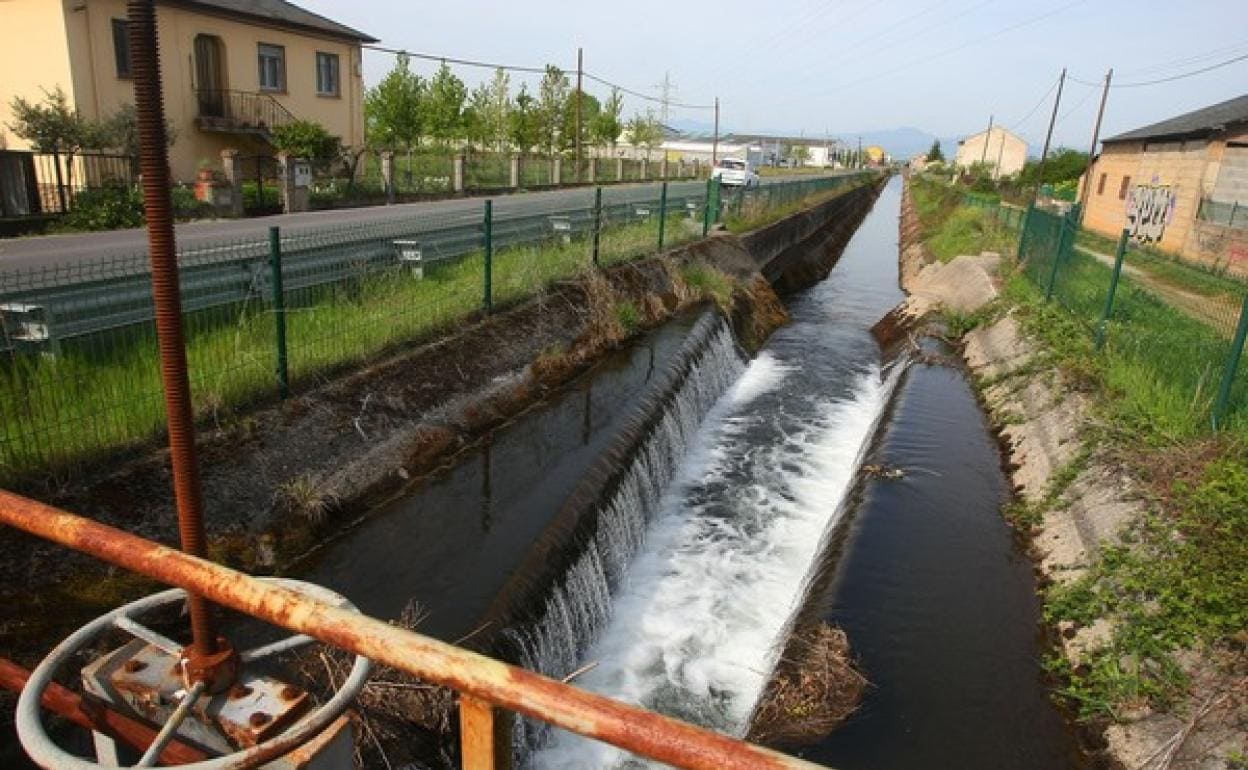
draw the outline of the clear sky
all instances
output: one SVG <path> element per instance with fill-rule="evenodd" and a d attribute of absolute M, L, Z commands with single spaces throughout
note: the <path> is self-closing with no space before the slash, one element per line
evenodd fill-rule
<path fill-rule="evenodd" d="M 574 67 L 577 46 L 584 47 L 586 71 L 641 92 L 658 96 L 657 84 L 670 72 L 675 100 L 705 104 L 720 96 L 724 130 L 801 132 L 816 136 L 911 126 L 947 138 L 982 130 L 990 117 L 1022 134 L 1038 151 L 1053 102 L 1041 102 L 1064 65 L 1079 79 L 1098 83 L 1112 66 L 1118 83 L 1133 83 L 1189 72 L 1248 52 L 1245 0 L 1050 0 L 1041 3 L 1016 0 L 698 0 L 613 3 L 557 0 L 418 2 L 399 0 L 294 0 L 304 6 L 381 38 L 382 46 L 517 65 Z M 1102 135 L 1123 131 L 1248 92 L 1248 59 L 1214 71 L 1166 84 L 1112 90 Z M 1084 149 L 1089 140 L 1100 90 L 1068 81 L 1054 142 Z M 394 61 L 389 54 L 365 52 L 365 84 L 375 84 Z M 711 123 L 709 111 L 673 108 L 670 119 Z M 456 66 L 457 73 L 472 85 L 490 72 Z M 647 105 L 631 97 L 624 108 L 628 114 Z M 589 82 L 585 90 L 604 96 L 607 88 Z M 420 71 L 432 71 L 433 63 L 418 63 Z"/>

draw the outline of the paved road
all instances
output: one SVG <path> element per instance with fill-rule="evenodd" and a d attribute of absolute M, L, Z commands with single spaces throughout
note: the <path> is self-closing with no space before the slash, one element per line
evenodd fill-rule
<path fill-rule="evenodd" d="M 264 244 L 269 227 L 276 225 L 288 236 L 316 229 L 396 224 L 405 220 L 419 228 L 461 225 L 479 221 L 483 198 L 462 198 L 436 201 L 279 215 L 246 219 L 185 223 L 176 227 L 179 250 L 182 254 L 200 252 L 226 245 Z M 146 230 L 141 229 L 23 238 L 0 241 L 0 273 L 76 263 L 87 263 L 146 253 Z M 494 200 L 495 217 L 500 219 L 546 214 L 593 206 L 593 188 L 578 188 L 498 196 Z M 657 200 L 660 185 L 656 183 L 604 186 L 604 205 Z M 669 182 L 669 196 L 699 196 L 705 189 L 705 181 Z M 803 178 L 812 176 L 765 177 L 763 185 Z"/>

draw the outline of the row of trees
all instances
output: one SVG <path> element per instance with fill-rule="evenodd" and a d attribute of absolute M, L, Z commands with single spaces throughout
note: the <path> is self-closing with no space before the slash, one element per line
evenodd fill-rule
<path fill-rule="evenodd" d="M 571 86 L 566 72 L 548 65 L 535 95 L 523 84 L 513 97 L 510 75 L 500 67 L 491 79 L 469 91 L 464 82 L 444 62 L 428 80 L 411 70 L 409 57 L 400 53 L 392 70 L 364 96 L 367 144 L 376 148 L 411 150 L 427 143 L 438 147 L 467 146 L 502 151 L 513 149 L 522 152 L 542 151 L 548 154 L 570 150 L 576 145 L 578 94 Z M 637 113 L 626 124 L 622 118 L 623 102 L 620 92 L 616 90 L 603 102 L 583 91 L 579 93 L 581 144 L 614 148 L 625 134 L 630 144 L 650 150 L 662 143 L 662 127 L 652 113 Z"/>

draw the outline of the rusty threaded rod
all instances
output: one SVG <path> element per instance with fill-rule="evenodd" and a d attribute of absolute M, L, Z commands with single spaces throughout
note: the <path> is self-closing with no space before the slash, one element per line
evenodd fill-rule
<path fill-rule="evenodd" d="M 139 137 L 139 159 L 151 265 L 151 279 L 167 421 L 174 490 L 182 551 L 197 556 L 206 556 L 201 489 L 195 443 L 193 416 L 182 325 L 182 315 L 171 201 L 171 191 L 154 0 L 128 0 L 128 32 Z M 187 594 L 192 631 L 192 650 L 203 657 L 218 651 L 209 604 L 199 595 Z"/>

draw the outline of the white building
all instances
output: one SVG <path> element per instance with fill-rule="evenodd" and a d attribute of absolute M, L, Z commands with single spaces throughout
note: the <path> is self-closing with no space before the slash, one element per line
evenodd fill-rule
<path fill-rule="evenodd" d="M 800 145 L 807 147 L 808 157 L 803 165 L 818 167 L 835 167 L 843 162 L 848 149 L 840 140 L 736 134 L 721 135 L 718 144 L 718 157 L 734 157 L 751 160 L 758 165 L 775 166 L 791 157 L 793 147 Z M 660 146 L 670 160 L 696 160 L 710 162 L 714 149 L 714 138 L 710 135 L 672 132 Z"/>
<path fill-rule="evenodd" d="M 960 141 L 955 159 L 955 166 L 966 170 L 978 163 L 983 163 L 990 167 L 994 179 L 1015 174 L 1023 169 L 1027 157 L 1028 145 L 1021 137 L 1006 129 L 994 125 L 990 130 L 974 134 Z"/>

